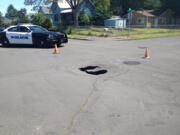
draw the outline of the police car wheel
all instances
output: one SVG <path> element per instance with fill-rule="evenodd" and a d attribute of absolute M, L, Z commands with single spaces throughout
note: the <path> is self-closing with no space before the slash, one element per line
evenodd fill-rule
<path fill-rule="evenodd" d="M 41 41 L 34 41 L 36 42 L 32 45 L 36 48 L 40 48 L 44 47 L 43 44 L 43 42 Z"/>
<path fill-rule="evenodd" d="M 9 47 L 9 41 L 6 39 L 5 38 L 2 42 L 2 46 L 7 47 Z"/>

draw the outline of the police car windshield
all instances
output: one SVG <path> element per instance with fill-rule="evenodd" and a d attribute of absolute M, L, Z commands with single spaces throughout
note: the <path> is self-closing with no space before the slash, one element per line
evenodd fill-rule
<path fill-rule="evenodd" d="M 29 26 L 30 30 L 32 30 L 34 32 L 47 32 L 49 31 L 39 26 Z"/>

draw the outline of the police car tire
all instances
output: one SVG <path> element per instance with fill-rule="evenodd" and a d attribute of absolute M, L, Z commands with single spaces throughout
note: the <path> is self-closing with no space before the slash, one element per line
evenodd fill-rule
<path fill-rule="evenodd" d="M 9 43 L 8 39 L 4 38 L 2 41 L 2 46 L 7 47 L 9 47 Z"/>
<path fill-rule="evenodd" d="M 41 41 L 36 41 L 35 46 L 35 47 L 40 48 L 49 48 L 48 44 L 46 44 L 44 40 L 39 40 Z M 43 41 L 43 45 L 42 43 Z"/>

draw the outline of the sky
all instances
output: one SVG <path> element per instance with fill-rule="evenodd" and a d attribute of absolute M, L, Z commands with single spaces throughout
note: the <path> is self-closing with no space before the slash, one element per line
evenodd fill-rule
<path fill-rule="evenodd" d="M 18 10 L 22 8 L 26 8 L 27 9 L 27 13 L 33 13 L 33 11 L 31 11 L 32 7 L 33 6 L 25 6 L 24 4 L 24 0 L 0 0 L 0 11 L 3 15 L 4 16 L 6 12 L 9 5 L 11 4 Z"/>

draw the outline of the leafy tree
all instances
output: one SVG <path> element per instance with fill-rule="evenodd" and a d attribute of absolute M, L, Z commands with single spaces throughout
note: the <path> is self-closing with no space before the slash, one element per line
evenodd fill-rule
<path fill-rule="evenodd" d="M 146 0 L 144 3 L 144 8 L 147 9 L 159 9 L 161 6 L 161 1 L 159 0 Z"/>
<path fill-rule="evenodd" d="M 41 25 L 42 21 L 45 20 L 45 16 L 42 15 L 44 14 L 38 13 L 36 14 L 35 14 L 32 20 L 32 23 L 36 25 Z"/>
<path fill-rule="evenodd" d="M 43 14 L 39 13 L 35 14 L 35 16 L 33 18 L 32 23 L 36 25 L 39 25 L 48 29 L 52 27 L 52 23 L 50 19 L 45 17 Z"/>
<path fill-rule="evenodd" d="M 16 17 L 17 17 L 17 11 L 18 13 L 17 9 L 15 9 L 13 5 L 9 5 L 7 9 L 7 13 L 5 15 L 7 18 L 12 19 Z"/>
<path fill-rule="evenodd" d="M 112 13 L 110 10 L 110 0 L 96 0 L 94 4 L 95 4 L 96 10 L 96 24 L 99 25 L 103 25 L 104 24 L 104 20 L 110 18 Z"/>
<path fill-rule="evenodd" d="M 27 11 L 24 7 L 23 9 L 20 9 L 17 13 L 17 21 L 20 23 L 28 23 L 29 21 L 28 17 L 26 15 Z"/>
<path fill-rule="evenodd" d="M 134 10 L 138 10 L 143 8 L 144 6 L 144 4 L 145 0 L 111 0 L 111 10 L 115 13 L 113 14 L 119 15 L 123 15 L 128 12 L 126 11 L 130 8 L 132 8 Z"/>
<path fill-rule="evenodd" d="M 46 18 L 42 20 L 41 26 L 48 29 L 52 27 L 52 23 L 50 19 L 48 18 Z"/>
<path fill-rule="evenodd" d="M 3 19 L 1 11 L 0 14 L 0 26 L 3 26 Z"/>
<path fill-rule="evenodd" d="M 90 19 L 88 15 L 84 14 L 80 14 L 82 15 L 79 15 L 79 21 L 80 25 L 88 25 L 90 23 Z"/>
<path fill-rule="evenodd" d="M 161 0 L 163 10 L 164 9 L 170 9 L 175 12 L 175 15 L 180 17 L 180 0 Z"/>

